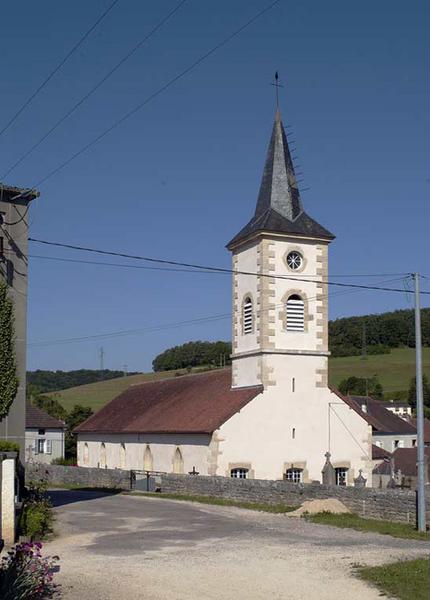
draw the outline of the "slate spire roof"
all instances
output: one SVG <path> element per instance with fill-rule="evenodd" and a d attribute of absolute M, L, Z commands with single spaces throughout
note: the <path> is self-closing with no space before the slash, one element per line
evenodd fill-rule
<path fill-rule="evenodd" d="M 268 150 L 259 193 L 255 213 L 251 220 L 228 244 L 229 248 L 238 242 L 259 231 L 264 231 L 289 234 L 296 236 L 314 237 L 330 240 L 334 238 L 333 234 L 319 224 L 304 212 L 296 177 L 287 139 L 279 110 L 277 110 Z"/>

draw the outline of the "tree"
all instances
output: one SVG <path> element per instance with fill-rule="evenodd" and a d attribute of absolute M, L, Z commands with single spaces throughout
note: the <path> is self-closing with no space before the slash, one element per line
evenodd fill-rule
<path fill-rule="evenodd" d="M 198 366 L 219 366 L 222 364 L 230 364 L 231 343 L 220 341 L 212 342 L 198 341 L 194 341 L 170 348 L 157 356 L 153 361 L 153 367 L 154 371 L 165 371 L 179 369 L 185 369 Z"/>
<path fill-rule="evenodd" d="M 383 399 L 383 388 L 376 375 L 371 378 L 360 378 L 353 376 L 339 382 L 338 390 L 344 395 L 349 395 L 370 396 L 376 399 Z"/>
<path fill-rule="evenodd" d="M 0 420 L 6 417 L 17 393 L 19 383 L 17 375 L 17 371 L 14 348 L 14 315 L 13 304 L 8 295 L 6 282 L 0 280 Z"/>
<path fill-rule="evenodd" d="M 80 405 L 75 405 L 72 410 L 67 416 L 66 419 L 67 429 L 65 439 L 65 458 L 76 458 L 77 454 L 76 445 L 76 436 L 73 432 L 74 428 L 94 414 L 91 408 Z"/>
<path fill-rule="evenodd" d="M 416 379 L 415 377 L 411 379 L 408 394 L 408 403 L 412 406 L 413 410 L 416 410 Z M 425 407 L 430 408 L 430 384 L 426 375 L 423 375 L 423 402 Z"/>

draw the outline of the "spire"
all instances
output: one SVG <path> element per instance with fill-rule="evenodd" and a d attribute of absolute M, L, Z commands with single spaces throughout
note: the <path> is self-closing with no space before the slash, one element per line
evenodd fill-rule
<path fill-rule="evenodd" d="M 299 216 L 303 210 L 293 165 L 285 132 L 279 110 L 277 109 L 271 137 L 268 150 L 261 184 L 255 214 L 255 219 L 271 208 L 290 221 L 294 221 Z"/>
<path fill-rule="evenodd" d="M 330 241 L 335 236 L 309 216 L 303 209 L 287 139 L 278 107 L 277 108 L 258 197 L 254 215 L 250 222 L 230 241 L 227 247 L 231 249 L 235 245 L 249 237 L 257 232 L 279 233 L 299 237 L 323 239 Z"/>

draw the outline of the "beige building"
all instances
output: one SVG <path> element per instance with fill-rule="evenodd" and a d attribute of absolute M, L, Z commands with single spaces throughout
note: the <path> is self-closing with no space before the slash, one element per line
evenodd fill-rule
<path fill-rule="evenodd" d="M 287 479 L 297 482 L 321 481 L 328 452 L 338 485 L 350 485 L 361 472 L 370 483 L 372 471 L 372 429 L 366 414 L 353 402 L 328 388 L 328 309 L 327 302 L 328 246 L 334 236 L 304 212 L 284 129 L 278 111 L 274 124 L 255 213 L 249 222 L 228 245 L 233 261 L 233 335 L 232 368 L 199 375 L 193 375 L 134 386 L 77 428 L 79 465 L 186 473 L 195 470 L 202 474 L 269 479 Z"/>

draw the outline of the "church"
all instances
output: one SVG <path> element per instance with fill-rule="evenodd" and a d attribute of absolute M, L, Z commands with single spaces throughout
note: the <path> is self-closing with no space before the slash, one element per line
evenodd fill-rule
<path fill-rule="evenodd" d="M 78 427 L 78 464 L 82 466 L 180 473 L 198 472 L 203 475 L 279 480 L 284 479 L 297 483 L 322 482 L 328 464 L 336 485 L 352 485 L 359 475 L 371 482 L 372 464 L 372 429 L 370 420 L 357 404 L 328 387 L 328 246 L 335 236 L 304 212 L 281 115 L 277 110 L 270 140 L 254 216 L 226 246 L 232 255 L 232 367 L 140 384 L 132 386 Z"/>

